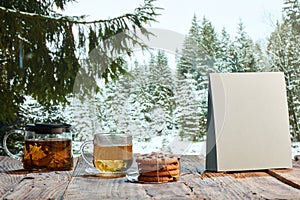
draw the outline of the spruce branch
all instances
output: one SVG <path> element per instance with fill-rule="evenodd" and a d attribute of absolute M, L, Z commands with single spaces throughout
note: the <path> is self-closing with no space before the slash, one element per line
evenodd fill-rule
<path fill-rule="evenodd" d="M 158 7 L 154 7 L 152 3 L 152 2 L 156 0 L 144 0 L 145 4 L 140 6 L 136 8 L 134 13 L 128 13 L 114 18 L 106 19 L 93 20 L 89 21 L 85 21 L 86 15 L 76 16 L 70 16 L 64 15 L 57 13 L 52 14 L 52 16 L 33 13 L 22 11 L 16 10 L 18 9 L 13 9 L 2 7 L 0 5 L 0 13 L 5 13 L 11 15 L 12 15 L 17 18 L 38 19 L 50 21 L 61 22 L 65 22 L 73 24 L 82 25 L 96 24 L 103 23 L 111 23 L 117 21 L 123 21 L 127 19 L 129 20 L 140 27 L 140 22 L 144 22 L 156 21 L 155 16 L 161 15 L 156 12 L 156 10 L 162 9 Z"/>

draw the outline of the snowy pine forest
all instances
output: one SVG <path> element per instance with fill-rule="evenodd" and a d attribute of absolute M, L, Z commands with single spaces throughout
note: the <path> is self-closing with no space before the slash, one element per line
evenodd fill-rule
<path fill-rule="evenodd" d="M 284 71 L 286 79 L 291 131 L 291 137 L 293 141 L 300 141 L 299 123 L 300 109 L 300 34 L 296 34 L 299 30 L 293 29 L 288 20 L 283 23 L 276 23 L 274 30 L 264 43 L 253 41 L 248 35 L 241 20 L 237 25 L 237 32 L 235 36 L 229 35 L 224 28 L 220 33 L 216 31 L 212 23 L 205 17 L 199 19 L 194 15 L 189 31 L 185 36 L 182 52 L 166 53 L 162 48 L 151 51 L 148 59 L 141 62 L 141 58 L 137 59 L 133 58 L 124 65 L 128 72 L 120 76 L 119 79 L 102 85 L 98 93 L 78 99 L 70 95 L 70 104 L 63 107 L 62 105 L 45 108 L 29 96 L 22 107 L 23 116 L 27 116 L 26 122 L 62 122 L 72 124 L 74 135 L 74 141 L 80 142 L 91 139 L 94 133 L 105 132 L 127 132 L 133 134 L 137 151 L 144 149 L 150 150 L 171 151 L 182 146 L 181 152 L 185 151 L 193 145 L 200 151 L 204 150 L 201 142 L 205 141 L 207 116 L 208 74 L 214 72 L 232 73 L 237 72 L 251 72 Z M 174 56 L 176 61 L 174 65 L 169 62 L 170 56 Z"/>

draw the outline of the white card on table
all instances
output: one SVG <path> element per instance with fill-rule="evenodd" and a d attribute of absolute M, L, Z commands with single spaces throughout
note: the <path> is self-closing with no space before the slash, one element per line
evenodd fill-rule
<path fill-rule="evenodd" d="M 206 150 L 206 170 L 213 171 L 237 171 L 266 169 L 283 168 L 292 168 L 291 143 L 289 129 L 289 121 L 286 88 L 283 72 L 262 72 L 260 73 L 213 73 L 209 75 L 209 81 L 208 126 Z"/>

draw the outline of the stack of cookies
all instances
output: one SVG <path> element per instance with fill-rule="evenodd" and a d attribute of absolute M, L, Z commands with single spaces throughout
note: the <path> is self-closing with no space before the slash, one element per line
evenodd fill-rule
<path fill-rule="evenodd" d="M 180 158 L 176 156 L 172 155 L 168 155 L 160 153 L 156 153 L 154 152 L 150 154 L 142 154 L 138 155 L 136 161 L 138 165 L 139 173 L 138 181 L 145 182 L 171 182 L 176 181 L 179 179 L 180 173 L 180 161 L 179 163 Z"/>

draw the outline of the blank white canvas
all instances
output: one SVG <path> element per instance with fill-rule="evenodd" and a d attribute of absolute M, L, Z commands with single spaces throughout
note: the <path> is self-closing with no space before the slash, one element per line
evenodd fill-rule
<path fill-rule="evenodd" d="M 287 100 L 284 74 L 280 72 L 269 72 L 267 73 L 213 73 L 209 75 L 210 80 L 209 93 L 210 98 L 209 103 L 209 120 L 207 138 L 207 153 L 206 166 L 207 170 L 218 171 L 228 171 L 251 170 L 278 168 L 292 168 L 291 143 L 289 129 L 289 122 Z"/>

